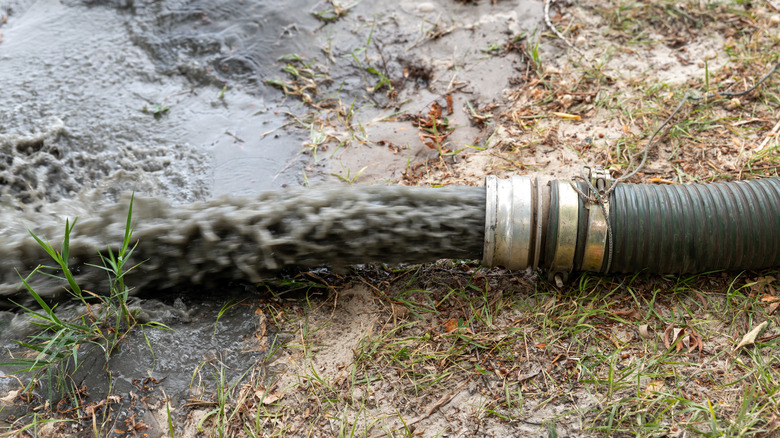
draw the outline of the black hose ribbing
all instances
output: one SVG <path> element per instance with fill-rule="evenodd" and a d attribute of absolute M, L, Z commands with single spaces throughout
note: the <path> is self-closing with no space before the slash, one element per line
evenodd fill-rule
<path fill-rule="evenodd" d="M 648 185 L 618 184 L 610 201 L 610 221 L 614 245 L 610 273 L 624 273 L 641 271 L 655 273 L 695 273 L 723 269 L 727 270 L 758 269 L 780 265 L 780 178 L 766 178 L 749 181 L 722 183 L 682 185 Z"/>

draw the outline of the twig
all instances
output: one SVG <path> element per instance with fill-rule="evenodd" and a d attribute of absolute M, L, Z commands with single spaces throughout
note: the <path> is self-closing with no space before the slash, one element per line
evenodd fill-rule
<path fill-rule="evenodd" d="M 446 405 L 451 400 L 455 393 L 465 386 L 470 380 L 470 376 L 465 382 L 458 387 L 452 390 L 440 398 L 434 403 L 430 406 L 426 413 L 419 417 L 408 422 L 407 425 L 412 425 L 417 423 L 429 417 L 438 409 L 442 406 Z"/>
<path fill-rule="evenodd" d="M 766 137 L 761 144 L 757 149 L 757 151 L 759 151 L 763 150 L 772 138 L 776 138 L 778 131 L 780 131 L 780 118 L 777 123 L 767 135 Z"/>
<path fill-rule="evenodd" d="M 550 7 L 554 0 L 545 0 L 544 11 L 544 17 L 546 25 L 550 28 L 551 31 L 569 47 L 587 60 L 588 58 L 586 54 L 581 50 L 575 46 L 560 32 L 557 29 L 552 22 L 550 15 Z"/>

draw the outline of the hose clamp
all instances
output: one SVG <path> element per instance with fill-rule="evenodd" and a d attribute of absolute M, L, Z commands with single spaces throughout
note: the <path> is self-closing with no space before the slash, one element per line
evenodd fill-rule
<path fill-rule="evenodd" d="M 591 198 L 603 198 L 609 188 L 611 187 L 613 180 L 610 174 L 603 166 L 598 165 L 593 167 L 587 166 L 583 166 L 582 173 L 583 171 L 583 177 L 590 182 L 589 194 Z M 608 203 L 608 198 L 603 201 Z M 593 189 L 597 190 L 594 194 Z"/>
<path fill-rule="evenodd" d="M 581 269 L 585 271 L 598 272 L 602 270 L 606 249 L 609 231 L 608 218 L 610 206 L 607 191 L 612 184 L 612 179 L 609 173 L 601 166 L 596 166 L 592 168 L 585 166 L 583 170 L 583 176 L 590 182 L 588 195 L 590 199 L 600 199 L 600 204 L 589 201 L 585 202 L 588 215 L 587 231 Z"/>
<path fill-rule="evenodd" d="M 549 275 L 550 279 L 554 279 L 556 283 L 560 285 L 568 279 L 568 275 L 572 271 L 576 250 L 578 229 L 579 203 L 579 196 L 569 184 L 557 184 L 558 196 L 557 235 L 553 258 L 549 268 Z M 551 209 L 557 207 L 551 205 Z"/>

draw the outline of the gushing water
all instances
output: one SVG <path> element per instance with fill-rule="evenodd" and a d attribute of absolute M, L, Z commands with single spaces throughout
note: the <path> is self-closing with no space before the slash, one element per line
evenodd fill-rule
<path fill-rule="evenodd" d="M 138 291 L 164 289 L 193 284 L 212 284 L 229 278 L 258 282 L 285 268 L 307 268 L 325 265 L 335 267 L 375 262 L 394 263 L 422 263 L 444 258 L 480 258 L 482 253 L 485 213 L 485 196 L 483 187 L 414 188 L 398 186 L 346 187 L 269 192 L 254 198 L 227 198 L 175 207 L 155 199 L 136 198 L 133 210 L 134 238 L 138 245 L 130 265 L 142 262 L 125 281 Z M 51 264 L 46 255 L 27 232 L 26 228 L 60 246 L 66 217 L 80 216 L 71 238 L 69 262 L 81 287 L 97 293 L 106 285 L 106 273 L 86 264 L 99 264 L 98 251 L 123 241 L 129 198 L 114 205 L 98 208 L 91 215 L 83 202 L 61 202 L 56 213 L 6 211 L 3 216 L 0 240 L 3 256 L 0 260 L 0 298 L 19 296 L 19 273 L 25 274 L 40 264 Z M 63 282 L 37 275 L 30 283 L 41 296 L 55 298 L 64 293 Z"/>

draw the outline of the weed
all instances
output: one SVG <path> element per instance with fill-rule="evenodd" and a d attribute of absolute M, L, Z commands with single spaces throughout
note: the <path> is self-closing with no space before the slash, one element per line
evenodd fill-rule
<path fill-rule="evenodd" d="M 60 250 L 31 231 L 28 232 L 57 265 L 55 266 L 38 266 L 26 277 L 20 276 L 23 286 L 41 309 L 18 305 L 31 319 L 31 324 L 37 327 L 37 332 L 24 341 L 15 341 L 21 346 L 35 353 L 34 358 L 17 357 L 5 365 L 19 368 L 16 373 L 31 373 L 32 377 L 24 392 L 29 394 L 46 374 L 55 380 L 57 392 L 65 394 L 77 394 L 78 390 L 70 376 L 80 368 L 82 358 L 96 349 L 102 352 L 106 363 L 128 333 L 139 326 L 168 329 L 165 325 L 157 322 L 138 323 L 127 304 L 130 289 L 124 282 L 125 275 L 139 265 L 128 266 L 137 244 L 131 246 L 133 238 L 132 214 L 133 200 L 131 196 L 123 241 L 116 251 L 108 247 L 105 253 L 99 253 L 102 265 L 89 265 L 106 271 L 109 282 L 109 292 L 106 297 L 82 290 L 76 281 L 69 263 L 69 252 L 71 237 L 77 221 L 66 220 L 63 243 Z M 63 280 L 67 283 L 71 296 L 87 310 L 74 318 L 61 318 L 58 314 L 57 305 L 50 306 L 33 288 L 28 281 L 35 274 L 44 275 Z"/>
<path fill-rule="evenodd" d="M 148 105 L 144 105 L 141 111 L 145 114 L 149 114 L 154 115 L 155 119 L 159 119 L 162 115 L 168 112 L 171 107 L 163 102 L 158 102 L 153 104 L 149 107 Z"/>
<path fill-rule="evenodd" d="M 336 0 L 327 0 L 331 8 L 312 13 L 316 18 L 326 23 L 334 22 L 345 16 L 348 12 L 351 9 L 358 5 L 360 1 L 344 6 Z"/>
<path fill-rule="evenodd" d="M 265 83 L 281 89 L 285 95 L 289 95 L 297 97 L 306 104 L 317 108 L 318 106 L 314 99 L 319 95 L 319 86 L 329 83 L 331 80 L 323 66 L 322 66 L 315 61 L 307 60 L 296 53 L 281 56 L 278 61 L 284 61 L 285 63 L 281 70 L 293 79 L 285 80 L 278 79 L 266 80 Z"/>
<path fill-rule="evenodd" d="M 353 175 L 350 169 L 345 169 L 342 163 L 342 173 L 332 173 L 332 175 L 337 177 L 344 182 L 351 184 L 355 183 L 362 174 L 369 166 L 365 166 L 358 171 Z"/>
<path fill-rule="evenodd" d="M 218 364 L 210 363 L 213 368 L 212 373 L 212 377 L 216 385 L 213 403 L 215 407 L 204 415 L 200 420 L 196 426 L 199 431 L 204 431 L 204 425 L 207 421 L 211 422 L 213 428 L 212 433 L 221 438 L 229 436 L 231 427 L 235 427 L 233 420 L 239 413 L 238 407 L 243 406 L 243 401 L 239 398 L 235 398 L 235 405 L 231 403 L 236 395 L 236 391 L 237 386 L 251 370 L 251 368 L 246 371 L 241 375 L 231 384 L 226 375 L 225 365 L 219 360 Z"/>
<path fill-rule="evenodd" d="M 386 88 L 387 97 L 393 97 L 395 93 L 393 81 L 391 80 L 386 72 L 386 67 L 382 70 L 370 65 L 370 60 L 368 54 L 376 26 L 376 20 L 374 20 L 371 25 L 365 44 L 354 49 L 342 57 L 351 58 L 359 69 L 368 73 L 377 78 L 376 82 L 366 88 L 368 92 L 376 92 Z M 359 60 L 362 55 L 363 61 Z"/>
<path fill-rule="evenodd" d="M 532 48 L 530 54 L 531 60 L 533 64 L 533 67 L 539 77 L 542 77 L 543 73 L 542 61 L 541 57 L 541 53 L 539 49 L 539 39 L 537 39 Z"/>

